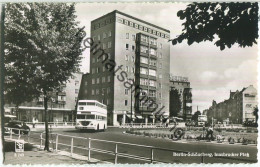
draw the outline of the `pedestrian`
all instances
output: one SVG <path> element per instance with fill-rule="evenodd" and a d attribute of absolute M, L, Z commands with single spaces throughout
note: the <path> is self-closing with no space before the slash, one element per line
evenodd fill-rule
<path fill-rule="evenodd" d="M 208 128 L 206 138 L 210 140 L 213 140 L 213 127 L 212 126 L 208 126 L 210 127 Z M 209 137 L 210 134 L 210 139 Z"/>
<path fill-rule="evenodd" d="M 35 118 L 33 117 L 32 122 L 33 124 L 33 128 L 35 128 Z"/>

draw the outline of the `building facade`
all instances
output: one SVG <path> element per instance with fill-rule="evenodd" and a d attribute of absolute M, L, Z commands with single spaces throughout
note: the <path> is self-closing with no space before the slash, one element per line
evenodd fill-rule
<path fill-rule="evenodd" d="M 150 122 L 154 121 L 154 114 L 157 108 L 163 108 L 159 111 L 169 114 L 169 82 L 168 78 L 170 67 L 170 44 L 168 41 L 170 37 L 170 31 L 116 10 L 92 21 L 91 24 L 91 37 L 94 41 L 91 41 L 90 58 L 90 74 L 86 78 L 88 87 L 86 85 L 87 93 L 81 98 L 96 100 L 100 101 L 108 106 L 108 123 L 115 125 L 122 123 L 130 122 L 131 118 L 138 122 Z"/>
<path fill-rule="evenodd" d="M 51 122 L 70 122 L 74 120 L 73 115 L 75 111 L 76 104 L 78 97 L 82 75 L 82 73 L 76 73 L 63 85 L 61 85 L 61 90 L 58 92 L 53 92 L 51 96 L 52 96 L 51 100 L 48 101 L 48 112 L 49 110 L 48 117 L 48 121 Z M 31 122 L 34 120 L 32 119 L 37 120 L 40 122 L 44 122 L 45 118 L 43 104 L 43 96 L 40 97 L 30 102 L 26 102 L 22 104 L 18 107 L 18 111 L 12 104 L 6 104 L 5 107 L 10 109 L 11 114 L 16 115 L 18 120 L 21 120 L 27 122 Z"/>
<path fill-rule="evenodd" d="M 255 120 L 255 116 L 253 114 L 254 108 L 257 106 L 258 102 L 257 92 L 256 88 L 254 88 L 252 84 L 250 86 L 239 91 L 238 90 L 234 92 L 230 91 L 230 95 L 229 99 L 222 101 L 224 102 L 217 103 L 217 102 L 213 100 L 212 105 L 207 111 L 207 115 L 210 120 L 213 118 L 218 121 L 223 122 L 239 123 L 240 124 L 244 122 L 244 121 Z"/>
<path fill-rule="evenodd" d="M 170 110 L 172 110 L 173 105 L 174 101 L 171 100 L 172 99 L 174 99 L 173 94 L 171 93 L 173 90 L 177 90 L 180 96 L 181 105 L 181 109 L 179 113 L 178 112 L 178 116 L 183 118 L 185 120 L 190 120 L 192 116 L 192 89 L 190 86 L 190 82 L 189 82 L 187 77 L 176 76 L 170 75 Z"/>

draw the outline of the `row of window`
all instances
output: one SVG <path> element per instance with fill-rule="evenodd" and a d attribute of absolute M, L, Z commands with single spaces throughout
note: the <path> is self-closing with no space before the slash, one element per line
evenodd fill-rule
<path fill-rule="evenodd" d="M 136 39 L 136 38 L 135 34 L 133 34 L 132 33 L 131 38 L 134 42 Z M 126 33 L 126 39 L 129 39 L 130 37 L 129 33 Z"/>
<path fill-rule="evenodd" d="M 92 89 L 92 90 L 91 94 L 94 95 L 100 95 L 98 94 L 104 95 L 105 93 L 109 94 L 111 91 L 110 87 L 106 88 L 102 88 L 100 92 L 100 89 Z"/>
<path fill-rule="evenodd" d="M 97 79 L 93 78 L 92 80 L 92 84 L 99 84 L 100 82 L 100 78 L 95 78 Z M 101 83 L 105 83 L 106 81 L 106 77 L 102 77 L 101 79 Z M 111 76 L 107 76 L 107 82 L 111 82 Z"/>
<path fill-rule="evenodd" d="M 102 58 L 98 57 L 97 58 L 93 57 L 92 58 L 92 63 L 98 62 L 97 63 L 101 61 L 104 61 L 106 58 L 106 56 L 102 56 Z M 108 55 L 107 58 L 109 60 L 111 60 L 111 54 L 109 53 L 106 54 Z"/>
<path fill-rule="evenodd" d="M 96 40 L 100 41 L 102 37 L 102 39 L 104 39 L 112 36 L 112 31 L 107 31 L 109 32 L 103 32 L 102 36 L 101 34 L 100 34 L 96 36 L 93 36 L 93 40 L 96 41 Z"/>
<path fill-rule="evenodd" d="M 126 43 L 126 50 L 129 50 L 130 49 L 130 45 Z M 132 51 L 134 52 L 135 50 L 135 45 L 132 45 L 131 50 Z"/>
<path fill-rule="evenodd" d="M 129 55 L 125 55 L 125 59 L 126 61 L 130 61 L 130 56 Z M 134 62 L 135 62 L 135 56 L 133 54 L 131 57 L 131 61 Z"/>
<path fill-rule="evenodd" d="M 165 34 L 155 30 L 149 28 L 142 25 L 137 24 L 119 17 L 117 17 L 116 20 L 118 22 L 128 26 L 133 27 L 142 31 L 147 32 L 151 34 L 156 35 L 156 36 L 168 39 L 169 37 L 169 35 Z"/>
<path fill-rule="evenodd" d="M 144 68 L 145 67 L 140 67 L 140 74 L 149 75 L 156 77 L 156 70 L 152 69 Z"/>
<path fill-rule="evenodd" d="M 141 56 L 140 59 L 140 63 L 147 64 L 154 66 L 158 65 L 157 64 L 157 61 L 154 59 L 150 59 L 150 62 L 149 59 L 146 57 Z M 162 63 L 159 63 L 159 68 L 162 68 Z"/>

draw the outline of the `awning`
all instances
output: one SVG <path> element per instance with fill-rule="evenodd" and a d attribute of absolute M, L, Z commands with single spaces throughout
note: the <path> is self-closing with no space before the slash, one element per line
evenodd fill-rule
<path fill-rule="evenodd" d="M 141 119 L 143 119 L 142 116 L 140 116 L 136 115 L 136 118 Z"/>
<path fill-rule="evenodd" d="M 19 106 L 19 109 L 23 109 L 34 110 L 44 110 L 44 108 L 42 107 L 31 107 L 23 106 Z M 48 110 L 59 111 L 74 111 L 72 109 L 64 108 L 54 108 L 48 107 Z M 16 108 L 14 107 L 9 107 L 12 108 Z"/>
<path fill-rule="evenodd" d="M 4 115 L 4 117 L 15 118 L 17 117 L 14 115 Z"/>

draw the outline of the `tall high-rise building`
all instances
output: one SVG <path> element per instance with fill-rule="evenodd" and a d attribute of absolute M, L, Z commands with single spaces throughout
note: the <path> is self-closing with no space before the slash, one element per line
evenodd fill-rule
<path fill-rule="evenodd" d="M 192 115 L 192 89 L 190 86 L 190 82 L 189 82 L 187 77 L 177 76 L 170 75 L 170 112 L 174 112 L 174 107 L 175 107 L 174 103 L 177 103 L 173 100 L 175 99 L 175 94 L 172 92 L 175 90 L 178 92 L 181 104 L 181 106 L 180 110 L 177 114 L 177 116 L 181 117 L 185 120 L 190 120 Z"/>
<path fill-rule="evenodd" d="M 170 59 L 170 44 L 168 41 L 170 37 L 170 31 L 116 10 L 92 21 L 91 24 L 91 38 L 94 40 L 88 40 L 91 46 L 90 53 L 90 74 L 85 79 L 89 83 L 84 83 L 87 90 L 85 94 L 81 96 L 81 99 L 91 99 L 100 101 L 108 106 L 109 118 L 108 123 L 115 125 L 122 123 L 130 122 L 132 118 L 136 122 L 154 122 L 156 116 L 161 114 L 168 115 L 169 111 L 169 83 Z"/>

